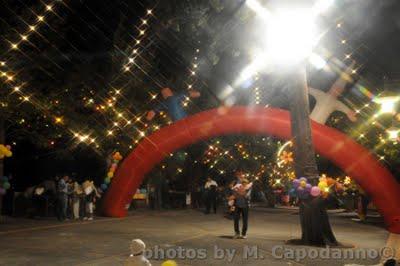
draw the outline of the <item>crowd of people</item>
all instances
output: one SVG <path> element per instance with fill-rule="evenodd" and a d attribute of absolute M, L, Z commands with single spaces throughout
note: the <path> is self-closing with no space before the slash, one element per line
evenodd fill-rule
<path fill-rule="evenodd" d="M 68 175 L 65 175 L 57 181 L 56 215 L 58 220 L 62 221 L 70 219 L 74 219 L 93 220 L 94 216 L 94 205 L 97 199 L 101 197 L 93 182 L 88 180 L 80 184 L 75 180 L 71 179 Z"/>
<path fill-rule="evenodd" d="M 42 217 L 55 215 L 59 221 L 74 220 L 82 219 L 83 220 L 93 220 L 96 201 L 101 197 L 101 193 L 95 186 L 93 181 L 87 180 L 81 183 L 80 184 L 76 178 L 73 178 L 68 175 L 64 175 L 61 177 L 56 177 L 55 180 L 48 180 L 43 182 L 38 185 L 29 188 L 24 192 L 23 197 L 25 200 L 25 204 L 32 206 L 26 208 L 28 212 L 23 214 L 28 215 L 31 217 Z"/>

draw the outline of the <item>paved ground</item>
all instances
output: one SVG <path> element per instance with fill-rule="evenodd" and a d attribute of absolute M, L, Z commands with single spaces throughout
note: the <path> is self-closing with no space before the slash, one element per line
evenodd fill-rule
<path fill-rule="evenodd" d="M 293 259 L 294 253 L 301 254 L 306 251 L 302 246 L 284 246 L 285 240 L 299 237 L 298 215 L 295 210 L 281 209 L 266 209 L 258 208 L 251 211 L 249 237 L 245 240 L 234 240 L 230 238 L 232 234 L 232 223 L 220 214 L 207 216 L 195 210 L 167 211 L 159 212 L 143 210 L 134 212 L 129 217 L 122 219 L 100 218 L 92 222 L 73 222 L 59 223 L 53 220 L 30 220 L 7 218 L 0 223 L 0 265 L 120 265 L 129 253 L 129 241 L 134 238 L 140 238 L 145 241 L 151 251 L 162 257 L 162 249 L 166 256 L 174 256 L 174 253 L 182 253 L 187 259 L 177 259 L 179 265 L 324 265 L 343 265 L 345 261 L 337 259 L 322 259 L 312 260 L 307 258 L 299 261 Z M 331 214 L 331 222 L 337 237 L 342 243 L 354 245 L 358 249 L 365 249 L 358 254 L 361 259 L 366 249 L 379 249 L 385 246 L 389 234 L 380 225 L 360 224 L 352 221 L 348 215 L 338 214 Z M 379 258 L 362 260 L 347 260 L 347 262 L 357 262 L 361 264 L 368 265 L 379 262 Z M 220 249 L 227 249 L 231 252 L 236 252 L 231 261 L 227 255 L 222 258 L 218 257 L 221 253 Z M 163 261 L 152 259 L 153 265 L 159 265 Z M 197 259 L 191 259 L 195 251 L 201 257 Z M 274 258 L 285 253 L 288 259 Z M 307 249 L 311 256 L 315 256 L 315 252 Z M 373 258 L 376 254 L 372 250 L 369 255 Z M 323 252 L 320 248 L 316 252 Z M 246 252 L 249 258 L 245 258 Z M 206 255 L 205 259 L 200 258 Z"/>

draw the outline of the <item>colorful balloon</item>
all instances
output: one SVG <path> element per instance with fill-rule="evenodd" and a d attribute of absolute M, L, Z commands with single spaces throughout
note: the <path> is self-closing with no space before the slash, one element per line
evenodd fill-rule
<path fill-rule="evenodd" d="M 305 188 L 307 184 L 308 183 L 304 180 L 301 180 L 300 183 L 300 187 Z"/>
<path fill-rule="evenodd" d="M 178 265 L 175 261 L 171 260 L 166 260 L 168 261 L 164 261 L 161 265 L 162 266 L 177 266 Z"/>
<path fill-rule="evenodd" d="M 311 196 L 316 197 L 320 196 L 321 192 L 320 188 L 318 186 L 314 186 L 312 187 L 310 192 Z"/>
<path fill-rule="evenodd" d="M 294 188 L 298 188 L 300 185 L 300 180 L 298 179 L 294 179 L 293 182 L 293 186 Z"/>
<path fill-rule="evenodd" d="M 342 184 L 338 182 L 337 182 L 335 186 L 336 191 L 340 192 L 344 191 L 344 187 L 343 184 Z"/>
<path fill-rule="evenodd" d="M 0 196 L 2 196 L 6 194 L 6 190 L 4 188 L 0 187 Z"/>
<path fill-rule="evenodd" d="M 307 178 L 306 177 L 302 177 L 298 179 L 301 181 L 303 181 L 307 182 Z"/>
<path fill-rule="evenodd" d="M 312 185 L 310 184 L 306 184 L 305 190 L 308 192 L 310 192 L 312 188 Z"/>
<path fill-rule="evenodd" d="M 107 189 L 108 187 L 108 185 L 106 184 L 101 184 L 101 188 L 103 191 Z"/>
<path fill-rule="evenodd" d="M 111 179 L 107 177 L 107 179 L 106 177 L 104 181 L 105 183 L 106 184 L 110 184 L 111 180 Z"/>
<path fill-rule="evenodd" d="M 328 186 L 330 186 L 336 183 L 336 181 L 332 178 L 327 178 L 326 181 Z"/>
<path fill-rule="evenodd" d="M 321 181 L 323 182 L 319 182 L 318 187 L 322 190 L 320 191 L 324 191 L 325 188 L 329 186 L 328 185 L 327 182 Z"/>

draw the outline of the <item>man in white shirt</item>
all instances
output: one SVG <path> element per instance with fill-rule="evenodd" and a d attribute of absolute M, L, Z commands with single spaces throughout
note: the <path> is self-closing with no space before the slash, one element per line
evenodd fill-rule
<path fill-rule="evenodd" d="M 345 89 L 346 85 L 351 79 L 350 75 L 353 67 L 354 67 L 354 63 L 348 67 L 344 73 L 342 73 L 336 82 L 333 84 L 328 92 L 324 92 L 313 88 L 309 88 L 309 94 L 313 96 L 316 101 L 316 105 L 311 113 L 310 118 L 318 123 L 325 124 L 330 116 L 333 112 L 338 111 L 345 113 L 349 119 L 353 122 L 357 121 L 356 113 L 347 106 L 341 102 L 338 98 L 343 92 Z"/>

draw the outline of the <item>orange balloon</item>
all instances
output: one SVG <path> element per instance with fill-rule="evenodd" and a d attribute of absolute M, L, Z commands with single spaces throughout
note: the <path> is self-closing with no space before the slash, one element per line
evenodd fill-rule
<path fill-rule="evenodd" d="M 327 178 L 327 181 L 326 179 L 328 186 L 330 186 L 336 183 L 336 181 L 332 178 Z"/>

